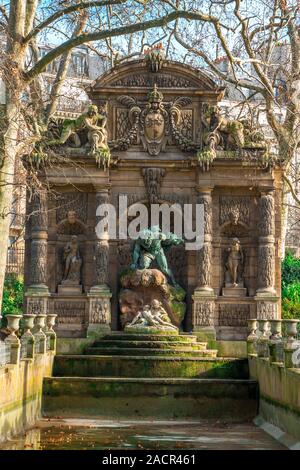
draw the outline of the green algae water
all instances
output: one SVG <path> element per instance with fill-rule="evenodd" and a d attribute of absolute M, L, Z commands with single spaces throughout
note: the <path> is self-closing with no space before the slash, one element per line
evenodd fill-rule
<path fill-rule="evenodd" d="M 211 423 L 183 421 L 106 421 L 75 419 L 41 420 L 36 427 L 27 431 L 24 435 L 12 439 L 4 444 L 0 445 L 0 450 L 115 450 L 120 449 L 127 450 L 179 450 L 183 449 L 190 450 L 213 450 L 217 449 L 238 450 L 249 449 L 258 450 L 271 449 L 284 450 L 285 448 L 268 435 L 251 423 L 241 424 Z"/>

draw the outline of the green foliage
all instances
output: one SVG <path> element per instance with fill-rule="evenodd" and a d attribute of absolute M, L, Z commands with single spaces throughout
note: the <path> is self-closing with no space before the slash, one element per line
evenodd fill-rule
<path fill-rule="evenodd" d="M 282 266 L 282 318 L 300 318 L 300 258 L 294 257 L 292 253 L 288 253 L 283 261 Z"/>
<path fill-rule="evenodd" d="M 24 282 L 22 277 L 11 274 L 5 278 L 3 294 L 2 313 L 3 317 L 4 316 L 11 313 L 16 314 L 22 314 L 23 310 L 24 286 Z"/>
<path fill-rule="evenodd" d="M 300 258 L 296 258 L 292 253 L 288 253 L 285 257 L 282 264 L 282 287 L 287 286 L 294 283 L 300 283 Z"/>
<path fill-rule="evenodd" d="M 215 156 L 213 152 L 209 149 L 207 148 L 205 149 L 200 151 L 200 149 L 197 153 L 197 157 L 200 162 L 211 162 L 214 160 Z"/>

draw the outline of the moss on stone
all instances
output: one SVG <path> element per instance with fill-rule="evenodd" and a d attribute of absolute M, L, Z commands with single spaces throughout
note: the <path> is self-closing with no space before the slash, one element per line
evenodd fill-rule
<path fill-rule="evenodd" d="M 232 360 L 208 358 L 199 359 L 175 356 L 176 357 L 128 356 L 108 356 L 57 356 L 55 362 L 54 372 L 56 376 L 100 377 L 98 376 L 121 377 L 206 377 L 231 378 L 248 378 L 248 365 L 247 360 Z"/>
<path fill-rule="evenodd" d="M 186 292 L 181 286 L 177 285 L 175 286 L 170 286 L 170 295 L 171 301 L 174 300 L 181 302 L 185 299 L 186 293 Z"/>

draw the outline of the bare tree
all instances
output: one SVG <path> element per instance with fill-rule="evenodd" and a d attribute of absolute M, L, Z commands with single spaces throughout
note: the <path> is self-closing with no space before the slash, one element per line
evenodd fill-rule
<path fill-rule="evenodd" d="M 24 153 L 28 147 L 39 139 L 42 129 L 48 122 L 55 109 L 58 93 L 67 69 L 71 50 L 77 46 L 99 42 L 111 47 L 112 39 L 122 36 L 131 38 L 129 46 L 130 51 L 133 45 L 132 34 L 163 27 L 179 18 L 208 20 L 199 12 L 179 8 L 168 1 L 148 0 L 101 0 L 95 1 L 81 0 L 55 0 L 51 3 L 47 0 L 11 0 L 0 4 L 0 27 L 2 35 L 4 34 L 7 46 L 0 54 L 1 77 L 6 86 L 5 118 L 1 120 L 2 124 L 2 143 L 0 151 L 0 252 L 2 256 L 0 262 L 0 305 L 1 305 L 5 268 L 5 257 L 7 249 L 14 180 L 14 173 L 16 158 Z M 42 99 L 40 77 L 50 63 L 60 59 L 59 71 L 53 88 L 52 103 L 45 109 Z M 38 54 L 37 45 L 41 38 L 55 34 L 60 39 L 59 44 L 42 57 Z M 32 119 L 24 119 L 24 95 L 29 96 Z M 22 137 L 20 140 L 20 128 L 22 128 Z"/>
<path fill-rule="evenodd" d="M 54 111 L 58 94 L 70 60 L 70 52 L 74 47 L 86 44 L 96 48 L 99 43 L 109 52 L 113 64 L 125 55 L 135 55 L 149 41 L 165 40 L 168 55 L 181 55 L 184 60 L 208 66 L 215 75 L 243 93 L 248 89 L 252 99 L 257 95 L 263 101 L 268 122 L 278 144 L 279 153 L 288 175 L 288 170 L 299 144 L 299 101 L 297 95 L 299 80 L 300 55 L 299 14 L 298 0 L 274 0 L 271 4 L 265 0 L 159 0 L 52 0 L 12 0 L 0 2 L 0 31 L 6 36 L 7 48 L 0 53 L 1 76 L 6 86 L 6 98 L 5 115 L 0 121 L 2 125 L 0 156 L 0 252 L 3 256 L 0 261 L 0 305 L 5 271 L 5 255 L 7 247 L 14 180 L 15 159 L 24 153 L 26 147 L 38 139 L 42 128 L 47 124 Z M 46 107 L 41 100 L 40 77 L 50 63 L 59 60 L 59 71 L 52 90 L 52 103 Z M 26 132 L 29 138 L 20 140 L 20 123 L 24 124 L 23 96 L 30 95 L 31 111 L 34 118 Z M 54 35 L 58 37 L 58 44 L 42 57 L 37 52 L 37 44 L 43 38 L 48 38 Z M 225 55 L 229 66 L 228 72 L 223 72 L 214 60 L 221 55 Z M 286 54 L 284 58 L 277 57 L 278 42 L 286 41 Z M 283 122 L 278 116 L 278 108 L 285 109 Z M 126 50 L 120 41 L 119 37 L 126 38 Z M 147 31 L 156 32 L 151 36 L 144 36 Z M 290 190 L 287 181 L 284 191 Z M 177 43 L 181 46 L 174 50 Z"/>
<path fill-rule="evenodd" d="M 300 203 L 293 182 L 293 165 L 299 145 L 300 77 L 300 32 L 299 17 L 300 5 L 298 0 L 275 0 L 271 2 L 263 0 L 225 0 L 221 1 L 209 0 L 189 1 L 191 10 L 201 8 L 207 15 L 207 21 L 194 21 L 189 28 L 178 19 L 174 27 L 168 27 L 177 41 L 186 52 L 185 60 L 207 67 L 214 75 L 244 96 L 249 105 L 249 109 L 259 102 L 265 114 L 269 126 L 272 130 L 281 163 L 285 171 L 283 180 L 282 233 L 282 255 L 284 255 L 284 249 L 289 193 L 294 199 L 296 205 Z M 225 63 L 227 67 L 220 67 L 220 63 Z"/>

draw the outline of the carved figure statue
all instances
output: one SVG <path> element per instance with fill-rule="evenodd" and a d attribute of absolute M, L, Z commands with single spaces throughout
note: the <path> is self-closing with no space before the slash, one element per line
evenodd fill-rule
<path fill-rule="evenodd" d="M 161 324 L 167 326 L 173 326 L 169 317 L 166 311 L 163 307 L 161 302 L 159 300 L 155 299 L 151 301 L 151 312 L 153 316 L 153 318 L 157 320 Z"/>
<path fill-rule="evenodd" d="M 237 287 L 242 280 L 243 267 L 244 263 L 244 256 L 243 251 L 241 247 L 240 242 L 237 238 L 233 238 L 231 246 L 228 250 L 228 255 L 227 260 L 225 265 L 226 271 L 226 282 L 230 282 L 233 287 Z"/>
<path fill-rule="evenodd" d="M 208 131 L 205 140 L 206 140 L 206 144 L 210 146 L 213 145 L 215 150 L 216 145 L 221 145 L 227 150 L 229 150 L 243 147 L 245 142 L 244 132 L 244 128 L 243 123 L 237 120 L 230 120 L 221 115 L 220 109 L 216 106 L 212 106 L 214 107 L 209 107 L 205 115 L 205 119 L 204 124 Z M 213 136 L 215 137 L 213 140 Z"/>
<path fill-rule="evenodd" d="M 135 325 L 144 326 L 152 326 L 157 327 L 163 329 L 172 329 L 177 330 L 177 327 L 173 325 L 170 321 L 165 321 L 166 317 L 169 320 L 168 316 L 166 312 L 163 308 L 158 300 L 152 300 L 151 306 L 147 304 L 138 313 L 131 323 L 127 326 L 131 327 Z"/>
<path fill-rule="evenodd" d="M 80 283 L 80 273 L 82 262 L 80 255 L 79 248 L 78 239 L 76 235 L 73 235 L 70 241 L 65 245 L 63 258 L 64 266 L 63 283 L 78 284 Z"/>
<path fill-rule="evenodd" d="M 161 68 L 162 67 L 165 56 L 165 52 L 164 52 L 162 43 L 160 43 L 144 51 L 145 60 L 146 60 L 151 71 L 152 72 L 158 72 Z"/>
<path fill-rule="evenodd" d="M 167 259 L 164 251 L 172 246 L 182 244 L 183 240 L 172 233 L 163 233 L 158 226 L 154 226 L 149 229 L 142 231 L 137 239 L 135 240 L 132 255 L 132 260 L 131 269 L 148 269 L 154 260 L 156 260 L 160 270 L 166 275 L 168 276 L 172 284 L 176 286 L 176 282 L 172 272 L 168 265 Z"/>
<path fill-rule="evenodd" d="M 104 109 L 99 113 L 97 105 L 90 105 L 86 113 L 84 113 L 74 120 L 68 119 L 64 120 L 60 137 L 46 142 L 47 146 L 60 145 L 64 145 L 71 136 L 73 140 L 75 147 L 81 147 L 81 141 L 78 134 L 80 131 L 87 130 L 88 132 L 87 136 L 90 149 L 89 155 L 94 156 L 98 164 L 102 164 L 105 170 L 109 166 L 110 160 L 110 153 L 108 145 L 106 128 L 107 120 L 106 112 Z"/>

